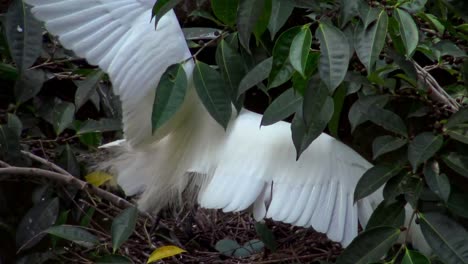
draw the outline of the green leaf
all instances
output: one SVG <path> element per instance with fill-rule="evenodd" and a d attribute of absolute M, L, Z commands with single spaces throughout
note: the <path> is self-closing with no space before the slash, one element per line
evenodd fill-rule
<path fill-rule="evenodd" d="M 424 168 L 424 174 L 428 187 L 437 195 L 444 201 L 447 202 L 449 198 L 451 189 L 450 183 L 448 177 L 444 174 L 440 174 L 439 165 L 437 161 L 433 161 L 426 164 Z"/>
<path fill-rule="evenodd" d="M 108 256 L 104 256 L 97 259 L 95 261 L 96 264 L 133 264 L 133 262 L 129 259 L 126 257 L 118 255 L 106 255 Z"/>
<path fill-rule="evenodd" d="M 271 103 L 268 107 L 264 113 L 263 118 L 262 116 L 261 126 L 267 126 L 273 124 L 286 118 L 294 114 L 303 101 L 302 97 L 293 89 L 288 89 Z"/>
<path fill-rule="evenodd" d="M 20 159 L 22 158 L 20 142 L 20 138 L 15 130 L 5 125 L 0 125 L 0 156 L 3 161 L 14 164 L 17 164 Z"/>
<path fill-rule="evenodd" d="M 271 38 L 271 40 L 273 40 L 276 34 L 283 26 L 286 22 L 287 20 L 290 16 L 294 8 L 294 3 L 290 0 L 280 0 L 282 1 L 273 0 L 272 3 L 272 9 L 268 25 L 268 28 L 270 32 Z"/>
<path fill-rule="evenodd" d="M 59 214 L 59 202 L 58 198 L 54 198 L 54 199 L 43 201 L 36 205 L 32 208 L 24 215 L 19 224 L 17 228 L 16 238 L 16 242 L 17 248 L 22 248 L 22 250 L 28 249 L 35 245 L 42 239 L 45 234 L 46 233 L 42 233 L 54 224 Z"/>
<path fill-rule="evenodd" d="M 152 123 L 152 129 L 153 133 L 169 121 L 180 109 L 185 99 L 188 83 L 187 76 L 182 64 L 173 64 L 166 69 L 160 80 L 157 88 L 153 105 L 151 121 Z"/>
<path fill-rule="evenodd" d="M 15 132 L 18 137 L 19 138 L 20 138 L 23 128 L 22 122 L 21 121 L 18 117 L 17 115 L 8 113 L 7 116 L 7 125 L 11 130 Z"/>
<path fill-rule="evenodd" d="M 456 113 L 452 115 L 447 122 L 445 126 L 446 133 L 452 138 L 463 143 L 468 144 L 468 108 L 465 108 L 460 110 Z"/>
<path fill-rule="evenodd" d="M 385 44 L 387 32 L 388 22 L 388 18 L 387 14 L 385 10 L 382 10 L 379 15 L 376 22 L 372 24 L 368 27 L 364 28 L 363 24 L 359 24 L 356 28 L 354 43 L 354 46 L 357 54 L 362 63 L 364 64 L 369 74 L 375 70 L 375 64 Z"/>
<path fill-rule="evenodd" d="M 88 227 L 91 222 L 92 219 L 95 213 L 96 209 L 93 207 L 89 207 L 87 211 L 84 214 L 80 221 L 80 223 L 79 225 L 83 227 Z"/>
<path fill-rule="evenodd" d="M 212 0 L 211 5 L 213 12 L 218 19 L 220 20 L 225 24 L 232 27 L 236 22 L 236 18 L 237 10 L 239 4 L 239 0 Z"/>
<path fill-rule="evenodd" d="M 75 95 L 75 100 L 76 110 L 78 110 L 96 93 L 96 89 L 99 83 L 104 75 L 104 72 L 100 70 L 95 70 L 89 75 L 88 75 L 86 80 L 82 81 L 74 81 L 77 88 Z"/>
<path fill-rule="evenodd" d="M 130 236 L 134 232 L 137 220 L 138 214 L 138 209 L 135 207 L 129 207 L 123 211 L 113 220 L 111 228 L 112 242 L 113 252 L 115 253 L 118 249 Z"/>
<path fill-rule="evenodd" d="M 313 75 L 317 70 L 320 56 L 320 53 L 315 51 L 311 51 L 308 56 L 306 66 L 305 74 L 305 78 L 299 73 L 297 71 L 293 73 L 292 79 L 293 87 L 293 88 L 301 94 L 304 94 L 308 84 Z"/>
<path fill-rule="evenodd" d="M 443 156 L 442 158 L 445 164 L 447 165 L 453 170 L 463 176 L 468 178 L 468 156 L 466 156 L 459 154 L 455 152 L 452 152 L 448 154 Z"/>
<path fill-rule="evenodd" d="M 366 226 L 366 230 L 376 227 L 381 226 L 390 226 L 395 228 L 399 228 L 405 224 L 405 203 L 397 202 L 387 205 L 386 201 L 382 201 L 374 211 L 371 216 Z"/>
<path fill-rule="evenodd" d="M 364 28 L 366 28 L 373 22 L 377 19 L 381 10 L 377 8 L 371 8 L 367 2 L 368 1 L 357 1 L 358 3 L 358 9 L 359 15 L 364 25 Z"/>
<path fill-rule="evenodd" d="M 435 135 L 430 132 L 425 132 L 416 136 L 410 143 L 408 149 L 408 158 L 413 168 L 413 173 L 415 173 L 419 165 L 425 162 L 436 154 L 438 150 L 442 147 L 443 143 L 443 139 L 441 135 Z"/>
<path fill-rule="evenodd" d="M 238 96 L 244 93 L 251 88 L 256 85 L 260 83 L 267 78 L 270 74 L 272 68 L 273 62 L 273 57 L 271 57 L 264 60 L 258 64 L 245 75 L 241 81 L 239 85 L 239 87 Z"/>
<path fill-rule="evenodd" d="M 268 86 L 269 89 L 276 87 L 288 81 L 292 76 L 294 72 L 294 68 L 291 64 L 289 57 L 291 46 L 295 36 L 301 31 L 301 27 L 297 26 L 289 29 L 281 34 L 275 44 L 273 51 L 273 62 L 271 72 L 269 77 Z"/>
<path fill-rule="evenodd" d="M 17 81 L 15 85 L 14 92 L 17 103 L 21 104 L 29 100 L 38 94 L 42 88 L 43 84 L 46 80 L 46 76 L 44 71 L 40 70 L 25 70 Z"/>
<path fill-rule="evenodd" d="M 81 228 L 76 226 L 64 225 L 49 227 L 45 232 L 58 237 L 71 241 L 81 246 L 86 247 L 93 247 L 99 243 L 99 239 L 96 236 Z"/>
<path fill-rule="evenodd" d="M 296 159 L 298 159 L 303 151 L 321 134 L 333 115 L 334 107 L 333 100 L 329 95 L 329 91 L 324 85 L 320 84 L 315 87 L 315 83 L 311 81 L 305 93 L 304 98 L 303 107 L 301 110 L 297 111 L 291 125 L 293 143 L 296 149 Z"/>
<path fill-rule="evenodd" d="M 363 176 L 359 180 L 357 184 L 356 188 L 354 192 L 354 201 L 357 201 L 373 193 L 382 186 L 390 179 L 399 173 L 403 169 L 399 166 L 390 167 L 381 165 L 376 165 L 365 172 Z"/>
<path fill-rule="evenodd" d="M 326 23 L 320 23 L 318 29 L 317 27 L 316 35 L 320 42 L 320 48 L 321 54 L 319 66 L 319 71 L 321 79 L 327 86 L 332 93 L 345 78 L 349 63 L 350 57 L 349 50 L 350 50 L 346 35 L 333 25 Z"/>
<path fill-rule="evenodd" d="M 117 119 L 112 119 L 102 118 L 104 119 L 97 120 L 93 120 L 91 119 L 84 121 L 80 127 L 77 132 L 78 135 L 82 135 L 88 133 L 92 133 L 99 132 L 99 133 L 112 131 L 116 131 L 121 130 L 121 121 Z"/>
<path fill-rule="evenodd" d="M 373 147 L 373 158 L 374 160 L 380 156 L 387 153 L 391 152 L 400 148 L 407 144 L 407 140 L 405 139 L 395 137 L 386 135 L 387 136 L 380 136 L 376 138 L 373 142 L 372 149 Z"/>
<path fill-rule="evenodd" d="M 11 80 L 13 81 L 18 79 L 19 74 L 18 70 L 14 67 L 8 64 L 0 62 L 0 78 L 4 80 Z"/>
<path fill-rule="evenodd" d="M 227 85 L 228 86 L 232 102 L 235 103 L 238 97 L 238 88 L 241 81 L 245 74 L 245 67 L 243 59 L 241 55 L 235 50 L 223 39 L 217 46 L 216 55 L 216 61 L 218 65 L 224 80 Z"/>
<path fill-rule="evenodd" d="M 272 10 L 273 0 L 265 0 L 265 4 L 264 9 L 261 16 L 259 18 L 255 25 L 254 30 L 253 32 L 257 40 L 257 45 L 258 47 L 261 41 L 262 43 L 262 36 L 263 34 L 266 30 L 269 22 Z"/>
<path fill-rule="evenodd" d="M 71 125 L 74 120 L 75 108 L 75 107 L 72 103 L 64 102 L 58 104 L 54 106 L 53 112 L 53 116 L 52 121 L 53 119 L 53 124 L 56 134 L 57 135 L 61 134 L 67 127 Z"/>
<path fill-rule="evenodd" d="M 415 51 L 419 41 L 419 31 L 417 26 L 411 15 L 405 11 L 398 8 L 394 10 L 394 16 L 398 22 L 402 40 L 406 51 L 406 55 L 409 59 L 413 55 L 414 51 Z"/>
<path fill-rule="evenodd" d="M 352 18 L 358 14 L 358 1 L 340 0 L 340 9 L 341 27 L 342 27 L 348 23 Z"/>
<path fill-rule="evenodd" d="M 81 172 L 80 168 L 79 163 L 72 149 L 69 144 L 66 144 L 64 149 L 63 150 L 60 154 L 58 162 L 59 165 L 68 172 L 76 177 L 80 176 L 80 172 Z"/>
<path fill-rule="evenodd" d="M 334 108 L 333 116 L 332 117 L 328 124 L 328 128 L 330 132 L 331 135 L 336 138 L 339 138 L 338 131 L 339 126 L 343 107 L 347 92 L 347 86 L 344 82 L 335 92 L 333 96 Z"/>
<path fill-rule="evenodd" d="M 338 258 L 336 264 L 366 264 L 379 261 L 387 252 L 397 240 L 401 232 L 398 228 L 388 227 L 377 227 L 365 231 L 358 235 Z"/>
<path fill-rule="evenodd" d="M 431 213 L 421 214 L 420 212 L 419 216 L 421 229 L 425 239 L 434 251 L 434 253 L 447 263 L 468 263 L 468 233 L 465 228 L 445 215 L 438 213 Z"/>
<path fill-rule="evenodd" d="M 458 215 L 468 219 L 468 207 L 466 206 L 468 203 L 468 194 L 465 192 L 456 189 L 451 192 L 451 193 L 446 205 L 452 212 Z"/>
<path fill-rule="evenodd" d="M 296 35 L 293 40 L 291 44 L 290 50 L 289 57 L 290 62 L 294 69 L 300 73 L 306 79 L 305 73 L 308 59 L 309 51 L 311 46 L 312 40 L 312 34 L 310 30 L 309 25 L 304 25 L 301 29 Z"/>
<path fill-rule="evenodd" d="M 42 50 L 42 28 L 41 23 L 34 18 L 30 11 L 31 7 L 27 5 L 21 0 L 14 0 L 10 6 L 6 15 L 5 26 L 5 31 L 11 55 L 16 65 L 19 72 L 22 73 L 34 63 L 39 56 Z"/>
<path fill-rule="evenodd" d="M 231 116 L 232 110 L 231 101 L 223 81 L 219 73 L 203 62 L 197 61 L 195 66 L 193 79 L 197 93 L 210 115 L 226 130 Z"/>
<path fill-rule="evenodd" d="M 251 34 L 253 31 L 257 22 L 261 16 L 263 12 L 265 5 L 265 0 L 240 0 L 239 6 L 237 14 L 237 26 L 239 33 L 239 39 L 241 44 L 246 50 L 250 52 L 249 46 Z"/>
<path fill-rule="evenodd" d="M 158 0 L 154 5 L 152 11 L 152 15 L 155 19 L 155 28 L 157 28 L 158 21 L 168 12 L 181 2 L 181 0 Z"/>
<path fill-rule="evenodd" d="M 389 95 L 374 95 L 370 96 L 360 97 L 352 106 L 349 112 L 348 116 L 353 132 L 357 126 L 369 120 L 367 113 L 371 111 L 370 109 L 377 107 L 382 107 L 386 105 L 389 99 Z"/>
<path fill-rule="evenodd" d="M 268 249 L 274 252 L 276 251 L 278 245 L 273 233 L 272 232 L 264 223 L 256 222 L 255 225 L 255 229 L 257 233 Z"/>
<path fill-rule="evenodd" d="M 429 264 L 431 263 L 429 259 L 421 253 L 417 251 L 409 250 L 407 247 L 405 250 L 405 254 L 403 258 L 401 263 L 404 264 Z"/>
<path fill-rule="evenodd" d="M 401 5 L 399 6 L 402 8 L 406 10 L 411 13 L 416 13 L 423 10 L 427 2 L 427 0 L 409 0 L 411 1 L 407 1 Z"/>

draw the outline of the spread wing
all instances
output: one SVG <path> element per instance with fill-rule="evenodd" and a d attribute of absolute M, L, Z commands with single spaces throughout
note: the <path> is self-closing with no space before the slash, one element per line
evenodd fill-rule
<path fill-rule="evenodd" d="M 151 132 L 151 116 L 156 86 L 165 69 L 172 64 L 181 62 L 191 56 L 182 32 L 175 14 L 171 11 L 161 18 L 156 31 L 151 20 L 151 11 L 155 0 L 25 0 L 33 6 L 32 13 L 39 19 L 45 22 L 45 26 L 49 32 L 57 36 L 65 48 L 72 50 L 79 56 L 87 59 L 90 64 L 97 65 L 109 74 L 115 93 L 120 96 L 122 103 L 124 131 L 126 140 L 131 146 L 136 147 L 155 140 L 170 132 L 175 124 L 170 122 L 153 136 Z M 191 73 L 192 61 L 186 64 L 186 71 Z"/>
<path fill-rule="evenodd" d="M 353 205 L 353 193 L 358 180 L 371 165 L 358 154 L 344 144 L 325 134 L 321 134 L 301 156 L 299 160 L 295 162 L 295 150 L 291 140 L 290 123 L 280 122 L 270 126 L 259 128 L 262 116 L 245 110 L 233 123 L 212 179 L 198 197 L 202 207 L 222 209 L 226 211 L 242 211 L 253 205 L 255 219 L 259 220 L 265 217 L 299 226 L 312 227 L 317 231 L 325 233 L 333 240 L 348 245 L 358 232 L 358 218 L 364 226 L 373 210 L 372 199 L 365 199 Z"/>

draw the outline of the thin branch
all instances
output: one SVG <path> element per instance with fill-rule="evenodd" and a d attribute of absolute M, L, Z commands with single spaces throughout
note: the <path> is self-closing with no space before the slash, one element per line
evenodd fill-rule
<path fill-rule="evenodd" d="M 32 153 L 25 151 L 21 151 L 21 153 L 35 161 L 36 161 L 52 169 L 57 172 L 71 176 L 72 176 L 71 174 L 57 165 Z"/>
<path fill-rule="evenodd" d="M 435 100 L 451 108 L 447 109 L 452 112 L 457 112 L 459 109 L 459 104 L 442 88 L 431 74 L 427 70 L 422 67 L 415 61 L 411 60 L 417 72 L 420 79 L 426 84 L 431 97 Z"/>
<path fill-rule="evenodd" d="M 6 168 L 11 167 L 8 163 L 1 161 L 0 162 L 0 167 Z"/>
<path fill-rule="evenodd" d="M 125 208 L 130 207 L 134 205 L 126 200 L 115 195 L 102 189 L 96 187 L 68 174 L 64 174 L 36 168 L 6 167 L 8 168 L 0 168 L 0 175 L 13 175 L 36 176 L 41 177 L 66 185 L 70 185 L 78 188 L 81 190 L 86 190 L 93 194 L 106 200 L 111 202 L 117 206 L 121 208 Z"/>

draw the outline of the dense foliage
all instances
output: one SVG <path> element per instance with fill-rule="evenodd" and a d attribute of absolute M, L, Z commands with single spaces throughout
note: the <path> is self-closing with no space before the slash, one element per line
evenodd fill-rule
<path fill-rule="evenodd" d="M 231 103 L 239 109 L 244 105 L 256 109 L 264 98 L 271 102 L 265 110 L 262 125 L 266 126 L 285 119 L 291 120 L 292 139 L 298 158 L 317 136 L 324 131 L 350 144 L 374 162 L 375 167 L 366 172 L 358 184 L 354 197 L 356 201 L 383 187 L 384 199 L 363 231 L 338 259 L 336 263 L 431 263 L 468 263 L 468 97 L 468 5 L 465 1 L 431 0 L 336 1 L 268 0 L 222 0 L 198 1 L 194 4 L 171 0 L 158 0 L 153 11 L 156 19 L 173 7 L 186 11 L 192 4 L 196 8 L 189 11 L 184 32 L 196 63 L 193 76 L 196 91 L 210 114 L 221 126 L 226 127 L 232 114 Z M 31 161 L 25 153 L 34 153 L 54 161 L 71 174 L 80 178 L 88 173 L 80 164 L 105 140 L 119 135 L 120 115 L 118 99 L 113 96 L 105 74 L 62 48 L 53 36 L 46 34 L 21 0 L 15 0 L 2 18 L 2 32 L 0 39 L 0 152 L 3 166 L 39 166 L 37 160 Z M 86 227 L 93 213 L 93 206 L 77 211 L 69 201 L 81 195 L 76 188 L 65 188 L 44 184 L 24 187 L 24 203 L 6 195 L 9 184 L 3 184 L 5 172 L 0 174 L 0 231 L 15 235 L 18 254 L 29 257 L 22 252 L 35 245 L 46 232 L 55 236 L 50 243 L 54 248 L 58 237 L 70 240 L 81 246 L 95 248 L 95 257 L 118 252 L 118 248 L 130 235 L 135 225 L 135 211 L 131 208 L 124 211 L 112 223 L 110 251 L 99 250 L 97 237 L 79 226 Z M 181 62 L 168 68 L 157 88 L 155 107 L 153 111 L 153 128 L 157 129 L 175 113 L 182 102 L 188 86 Z M 405 219 L 416 219 L 434 254 L 425 256 L 415 250 L 403 240 L 401 246 L 394 246 L 399 236 L 405 237 L 411 227 Z M 109 180 L 105 174 L 87 175 L 88 181 L 98 181 L 98 186 Z M 412 211 L 404 211 L 407 204 L 411 205 Z M 28 222 L 32 217 L 44 220 Z M 273 242 L 264 240 L 267 247 Z M 33 203 L 28 202 L 33 192 Z M 22 219 L 18 226 L 13 222 Z"/>

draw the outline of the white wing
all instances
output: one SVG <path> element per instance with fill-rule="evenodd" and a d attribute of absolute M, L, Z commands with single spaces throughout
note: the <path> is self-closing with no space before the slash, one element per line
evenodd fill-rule
<path fill-rule="evenodd" d="M 151 131 L 151 115 L 156 85 L 166 68 L 172 64 L 181 62 L 191 56 L 176 17 L 172 10 L 160 19 L 157 30 L 154 29 L 154 23 L 150 23 L 152 7 L 156 0 L 26 0 L 27 3 L 33 5 L 32 12 L 37 18 L 45 22 L 45 26 L 52 34 L 57 35 L 63 46 L 74 51 L 78 56 L 86 58 L 89 63 L 96 65 L 108 73 L 113 84 L 114 92 L 119 95 L 122 102 L 124 131 L 127 141 L 133 146 L 140 146 L 160 138 L 172 130 L 181 117 L 175 118 L 164 127 L 153 138 Z M 186 66 L 186 71 L 191 73 L 193 64 L 190 60 Z"/>
<path fill-rule="evenodd" d="M 254 204 L 254 214 L 257 220 L 266 217 L 300 226 L 311 227 L 320 232 L 326 233 L 331 239 L 347 245 L 358 233 L 358 214 L 364 226 L 373 210 L 368 198 L 353 206 L 353 192 L 358 180 L 371 165 L 358 154 L 345 145 L 325 134 L 321 134 L 302 155 L 299 160 L 295 162 L 295 150 L 291 140 L 290 123 L 280 122 L 270 126 L 258 128 L 262 116 L 245 110 L 234 120 L 211 181 L 199 196 L 199 202 L 203 207 L 223 209 L 223 211 L 242 211 Z"/>

